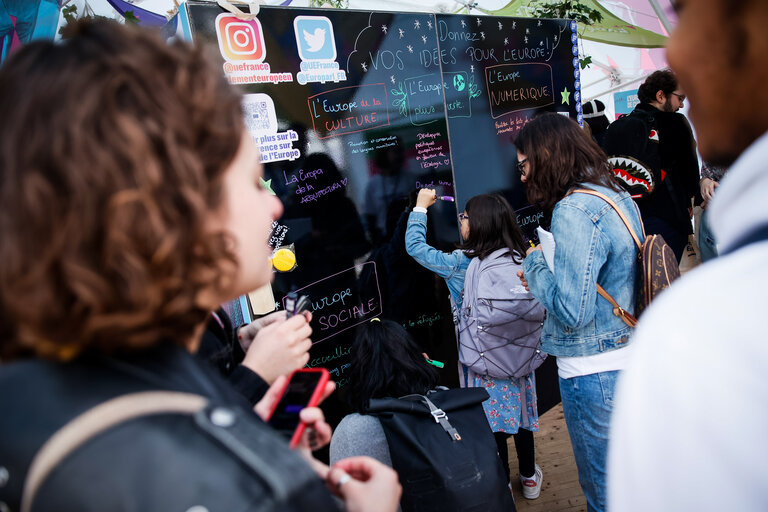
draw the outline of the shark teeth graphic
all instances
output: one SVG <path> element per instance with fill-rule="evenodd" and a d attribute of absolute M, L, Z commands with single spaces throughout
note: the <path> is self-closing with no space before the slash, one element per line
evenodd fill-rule
<path fill-rule="evenodd" d="M 631 157 L 610 157 L 608 161 L 614 174 L 625 183 L 631 194 L 635 193 L 636 189 L 644 189 L 647 193 L 652 191 L 655 185 L 651 171 L 645 167 L 642 163 Z"/>

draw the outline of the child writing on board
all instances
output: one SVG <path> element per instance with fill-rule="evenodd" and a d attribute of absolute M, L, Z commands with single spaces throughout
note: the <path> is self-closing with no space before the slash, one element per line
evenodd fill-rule
<path fill-rule="evenodd" d="M 419 264 L 432 271 L 444 279 L 449 289 L 455 323 L 462 303 L 466 271 L 473 257 L 483 258 L 495 250 L 507 247 L 513 260 L 521 263 L 525 255 L 526 246 L 512 208 L 502 196 L 485 194 L 473 197 L 467 202 L 465 210 L 459 215 L 460 231 L 464 242 L 458 249 L 448 253 L 433 248 L 426 243 L 427 221 L 427 209 L 435 203 L 437 198 L 435 189 L 421 189 L 417 197 L 416 206 L 409 216 L 405 238 L 407 251 Z M 501 379 L 477 374 L 460 363 L 460 380 L 462 387 L 484 387 L 491 397 L 483 406 L 497 442 L 499 454 L 506 471 L 509 472 L 507 441 L 510 435 L 514 437 L 524 498 L 534 499 L 539 496 L 543 477 L 541 469 L 535 464 L 533 431 L 538 431 L 538 416 L 533 372 L 522 378 Z"/>

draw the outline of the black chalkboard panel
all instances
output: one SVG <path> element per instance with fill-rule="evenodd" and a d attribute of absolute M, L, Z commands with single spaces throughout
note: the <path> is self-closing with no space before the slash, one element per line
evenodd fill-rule
<path fill-rule="evenodd" d="M 211 3 L 190 1 L 183 5 L 180 23 L 188 38 L 205 44 L 231 82 L 242 88 L 246 127 L 261 151 L 266 183 L 282 200 L 286 212 L 273 228 L 270 244 L 295 254 L 296 266 L 276 274 L 272 285 L 275 307 L 281 307 L 285 294 L 295 290 L 312 298 L 314 344 L 309 365 L 327 367 L 343 391 L 349 369 L 349 352 L 356 326 L 375 317 L 392 319 L 404 325 L 432 358 L 446 362 L 442 384 L 457 386 L 456 345 L 446 286 L 442 279 L 420 267 L 404 251 L 406 218 L 419 188 L 437 187 L 440 195 L 457 197 L 457 202 L 440 201 L 429 211 L 428 242 L 442 250 L 451 250 L 459 240 L 456 215 L 472 195 L 493 191 L 504 192 L 518 211 L 518 219 L 530 237 L 542 214 L 526 204 L 515 166 L 514 136 L 524 123 L 542 109 L 580 117 L 578 67 L 574 52 L 576 28 L 568 21 L 361 11 L 262 7 L 255 20 L 239 19 Z M 549 408 L 555 394 L 540 391 L 540 410 Z M 550 362 L 545 381 L 556 387 Z"/>
<path fill-rule="evenodd" d="M 571 116 L 581 122 L 580 83 L 575 23 L 565 20 L 456 15 L 437 15 L 438 43 L 445 89 L 452 161 L 459 209 L 463 209 L 467 200 L 478 193 L 502 192 L 516 210 L 518 222 L 529 239 L 536 239 L 534 229 L 541 223 L 543 215 L 539 209 L 528 205 L 516 167 L 517 160 L 514 138 L 524 124 L 539 112 L 552 111 Z M 537 372 L 537 386 L 540 414 L 560 402 L 554 358 L 550 358 Z"/>
<path fill-rule="evenodd" d="M 206 43 L 230 80 L 243 88 L 247 128 L 261 148 L 267 182 L 285 205 L 285 213 L 273 230 L 273 246 L 290 246 L 297 257 L 294 270 L 276 274 L 272 289 L 279 308 L 286 293 L 295 290 L 312 298 L 314 344 L 309 365 L 327 367 L 343 392 L 349 368 L 349 352 L 356 326 L 375 317 L 389 318 L 404 325 L 432 358 L 446 362 L 443 384 L 457 386 L 456 349 L 447 291 L 443 280 L 418 265 L 406 254 L 404 240 L 405 222 L 417 189 L 430 185 L 439 187 L 443 195 L 455 195 L 440 70 L 430 59 L 438 50 L 434 16 L 427 14 L 403 14 L 262 7 L 256 21 L 239 20 L 211 3 L 186 2 L 183 20 L 191 40 Z M 430 243 L 449 251 L 458 241 L 455 203 L 441 201 L 430 212 Z M 330 405 L 331 418 L 344 409 Z"/>

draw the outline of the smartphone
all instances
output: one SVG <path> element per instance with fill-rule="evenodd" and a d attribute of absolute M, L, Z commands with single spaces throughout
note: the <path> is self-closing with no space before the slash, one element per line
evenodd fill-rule
<path fill-rule="evenodd" d="M 306 425 L 300 421 L 299 414 L 303 408 L 317 406 L 322 396 L 323 391 L 329 379 L 329 371 L 323 368 L 303 368 L 293 372 L 290 376 L 280 399 L 269 416 L 268 423 L 290 440 L 290 448 L 296 448 L 304 432 Z"/>

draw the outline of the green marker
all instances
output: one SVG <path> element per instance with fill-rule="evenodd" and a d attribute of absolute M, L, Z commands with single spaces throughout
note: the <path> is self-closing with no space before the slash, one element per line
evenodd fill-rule
<path fill-rule="evenodd" d="M 425 358 L 426 362 L 438 368 L 442 368 L 444 367 L 444 363 L 439 361 L 428 359 L 430 358 Z"/>

